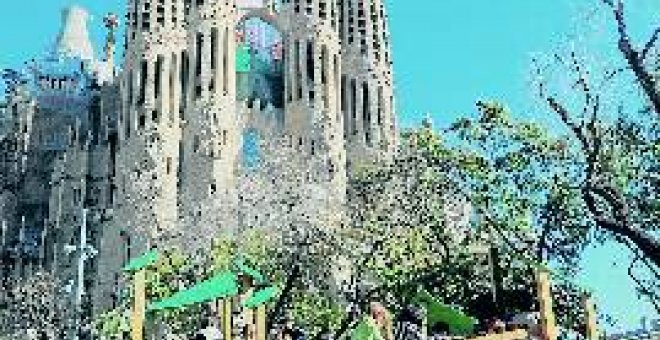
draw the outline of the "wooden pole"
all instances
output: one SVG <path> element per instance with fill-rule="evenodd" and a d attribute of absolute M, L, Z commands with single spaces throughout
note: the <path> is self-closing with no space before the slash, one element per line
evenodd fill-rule
<path fill-rule="evenodd" d="M 222 327 L 224 339 L 232 339 L 232 308 L 231 297 L 228 297 L 221 301 L 221 312 L 220 310 L 221 315 Z"/>
<path fill-rule="evenodd" d="M 145 280 L 146 278 L 146 269 L 141 269 L 134 274 L 134 305 L 131 322 L 131 340 L 143 340 L 143 329 L 145 316 L 146 298 L 145 294 L 146 284 Z"/>
<path fill-rule="evenodd" d="M 549 275 L 548 271 L 541 269 L 537 270 L 537 291 L 540 309 L 542 340 L 556 340 L 558 332 L 557 331 L 555 317 L 553 312 L 551 291 Z"/>
<path fill-rule="evenodd" d="M 244 293 L 239 296 L 239 301 L 242 314 L 245 324 L 245 328 L 248 333 L 243 335 L 245 340 L 255 340 L 253 336 L 251 337 L 250 333 L 255 333 L 256 329 L 255 314 L 252 309 L 247 308 L 242 306 L 245 301 L 253 294 L 254 290 L 251 286 L 251 282 L 248 280 L 246 280 L 249 288 Z"/>
<path fill-rule="evenodd" d="M 422 332 L 422 339 L 427 339 L 428 337 L 428 316 L 425 310 L 424 315 L 422 321 L 421 334 Z"/>
<path fill-rule="evenodd" d="M 599 337 L 597 325 L 597 315 L 596 310 L 591 298 L 587 293 L 583 297 L 583 306 L 585 313 L 585 324 L 586 326 L 585 331 L 586 339 L 591 340 L 597 340 Z"/>
<path fill-rule="evenodd" d="M 257 307 L 256 316 L 256 324 L 257 336 L 257 340 L 266 340 L 267 336 L 266 331 L 266 307 L 265 305 L 261 305 Z"/>

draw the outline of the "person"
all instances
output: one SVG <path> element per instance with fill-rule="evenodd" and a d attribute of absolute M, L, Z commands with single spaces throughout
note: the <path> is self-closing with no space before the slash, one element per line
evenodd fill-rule
<path fill-rule="evenodd" d="M 305 338 L 304 334 L 299 328 L 295 327 L 293 314 L 287 313 L 284 318 L 284 321 L 282 326 L 277 337 L 278 340 L 301 340 Z"/>
<path fill-rule="evenodd" d="M 371 314 L 377 325 L 379 329 L 379 333 L 384 340 L 394 340 L 393 330 L 392 323 L 392 318 L 386 308 L 381 304 L 377 302 L 372 302 L 370 305 Z"/>
<path fill-rule="evenodd" d="M 422 308 L 418 308 L 412 305 L 408 305 L 397 319 L 397 324 L 395 332 L 396 339 L 414 340 L 423 339 L 424 337 L 422 330 L 422 326 L 425 316 L 425 312 Z"/>
<path fill-rule="evenodd" d="M 493 318 L 490 323 L 488 329 L 488 333 L 502 333 L 505 331 L 506 325 L 503 321 L 498 318 Z"/>
<path fill-rule="evenodd" d="M 284 340 L 301 340 L 305 339 L 305 337 L 302 331 L 296 328 L 291 324 L 287 324 L 283 329 L 281 333 L 280 334 L 279 339 Z"/>
<path fill-rule="evenodd" d="M 392 329 L 392 321 L 390 316 L 386 309 L 380 303 L 372 302 L 369 306 L 369 313 L 364 316 L 361 321 L 353 331 L 351 334 L 351 340 L 394 340 L 394 337 Z"/>
<path fill-rule="evenodd" d="M 280 333 L 280 334 L 278 338 L 280 340 L 292 340 L 293 338 L 293 331 L 289 329 L 285 328 Z"/>
<path fill-rule="evenodd" d="M 222 332 L 218 328 L 216 319 L 212 318 L 207 318 L 202 321 L 202 330 L 198 334 L 199 339 L 214 340 L 222 340 L 223 338 Z"/>

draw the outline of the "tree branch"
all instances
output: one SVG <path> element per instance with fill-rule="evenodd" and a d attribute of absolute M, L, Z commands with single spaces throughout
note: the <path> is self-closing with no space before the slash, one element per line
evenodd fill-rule
<path fill-rule="evenodd" d="M 595 183 L 592 181 L 585 186 L 582 191 L 583 198 L 594 220 L 599 227 L 626 238 L 635 244 L 644 255 L 657 266 L 660 266 L 660 243 L 651 234 L 647 233 L 635 226 L 630 225 L 628 218 L 627 207 L 625 203 L 618 194 L 614 194 L 615 191 L 613 187 L 606 188 L 601 184 Z M 598 197 L 603 198 L 612 209 L 613 217 L 608 216 L 598 207 L 597 200 Z"/>
<path fill-rule="evenodd" d="M 642 61 L 645 61 L 651 48 L 653 47 L 660 36 L 660 27 L 654 31 L 654 32 L 642 51 L 641 56 Z"/>
<path fill-rule="evenodd" d="M 660 92 L 656 87 L 655 81 L 650 73 L 644 66 L 644 60 L 648 51 L 658 38 L 660 32 L 660 28 L 656 30 L 644 49 L 641 53 L 635 50 L 632 45 L 630 37 L 627 30 L 624 13 L 624 5 L 622 0 L 618 0 L 615 4 L 613 0 L 602 0 L 605 4 L 609 5 L 612 9 L 615 20 L 617 24 L 618 40 L 618 48 L 628 63 L 643 91 L 650 101 L 652 106 L 657 114 L 660 115 Z"/>
<path fill-rule="evenodd" d="M 616 189 L 600 180 L 594 178 L 597 170 L 598 157 L 602 145 L 602 141 L 596 128 L 598 106 L 597 101 L 593 106 L 587 134 L 583 128 L 571 120 L 569 111 L 552 96 L 547 96 L 545 99 L 550 107 L 569 128 L 580 142 L 587 158 L 586 183 L 582 186 L 583 198 L 594 220 L 599 227 L 625 237 L 633 242 L 656 266 L 660 266 L 660 245 L 651 235 L 628 223 L 628 205 Z M 598 207 L 596 201 L 597 197 L 605 199 L 615 214 L 614 218 L 606 216 Z M 578 80 L 578 84 L 582 84 L 582 91 L 589 91 L 583 80 Z"/>
<path fill-rule="evenodd" d="M 571 120 L 569 111 L 552 96 L 548 96 L 545 100 L 553 111 L 558 114 L 563 123 L 568 126 L 573 133 L 580 142 L 582 144 L 583 150 L 590 150 L 590 143 L 581 126 L 579 126 L 572 121 Z"/>
<path fill-rule="evenodd" d="M 629 67 L 622 67 L 606 72 L 605 75 L 603 82 L 604 83 L 605 83 L 611 80 L 622 72 L 629 69 Z"/>
<path fill-rule="evenodd" d="M 657 293 L 653 292 L 650 288 L 646 287 L 642 281 L 636 277 L 632 271 L 635 263 L 643 258 L 640 254 L 637 253 L 634 259 L 629 266 L 627 271 L 630 278 L 637 284 L 639 293 L 644 295 L 648 297 L 648 299 L 653 305 L 657 312 L 660 313 L 660 298 Z"/>
<path fill-rule="evenodd" d="M 275 324 L 276 324 L 280 317 L 284 308 L 284 306 L 288 299 L 290 294 L 293 289 L 295 282 L 299 277 L 300 269 L 299 261 L 295 261 L 293 265 L 293 269 L 288 276 L 284 288 L 281 293 L 278 300 L 274 306 L 272 315 L 269 319 L 269 323 L 267 329 L 271 330 Z"/>
<path fill-rule="evenodd" d="M 537 255 L 536 253 L 537 260 L 541 263 L 545 262 L 544 261 L 544 251 L 546 250 L 547 246 L 547 239 L 549 231 L 550 228 L 547 226 L 543 226 L 543 228 L 541 234 L 539 238 L 537 249 Z"/>

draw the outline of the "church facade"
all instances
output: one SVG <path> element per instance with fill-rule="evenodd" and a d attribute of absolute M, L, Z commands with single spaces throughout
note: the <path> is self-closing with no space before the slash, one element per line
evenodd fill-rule
<path fill-rule="evenodd" d="M 389 32 L 385 7 L 382 0 L 262 0 L 127 0 L 122 64 L 115 65 L 117 17 L 105 18 L 109 32 L 102 58 L 96 58 L 87 33 L 87 12 L 76 6 L 63 11 L 63 27 L 53 48 L 44 57 L 31 61 L 22 72 L 4 72 L 9 88 L 0 140 L 0 220 L 2 224 L 3 278 L 10 281 L 28 275 L 40 268 L 51 271 L 64 284 L 63 293 L 99 312 L 112 308 L 118 300 L 122 266 L 148 248 L 158 238 L 135 230 L 152 229 L 155 235 L 167 235 L 174 231 L 193 233 L 205 214 L 219 213 L 214 203 L 240 194 L 236 176 L 244 158 L 247 136 L 253 134 L 263 138 L 281 138 L 299 153 L 323 158 L 325 180 L 344 194 L 349 170 L 361 164 L 388 161 L 398 145 Z"/>

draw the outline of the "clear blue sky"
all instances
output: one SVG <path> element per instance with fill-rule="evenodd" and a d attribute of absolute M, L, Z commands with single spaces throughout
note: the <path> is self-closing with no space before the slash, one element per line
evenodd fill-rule
<path fill-rule="evenodd" d="M 432 114 L 437 125 L 444 125 L 461 115 L 473 114 L 475 101 L 479 99 L 495 99 L 504 101 L 517 115 L 553 124 L 549 114 L 533 105 L 527 78 L 531 53 L 550 51 L 560 43 L 565 35 L 575 31 L 575 19 L 579 10 L 599 5 L 599 0 L 388 0 L 393 40 L 393 50 L 400 119 L 404 127 L 415 124 L 428 112 Z M 59 10 L 72 1 L 60 0 L 4 1 L 0 17 L 0 68 L 18 66 L 24 61 L 40 54 L 54 40 L 59 24 Z M 621 321 L 619 328 L 637 328 L 641 316 L 657 317 L 650 305 L 640 302 L 635 296 L 625 271 L 630 258 L 626 251 L 611 243 L 587 251 L 583 273 L 580 278 L 583 284 L 594 289 L 602 311 L 610 314 Z M 642 41 L 650 35 L 652 24 L 660 24 L 660 0 L 637 0 L 628 2 L 631 30 L 636 41 Z M 75 2 L 85 7 L 95 16 L 91 25 L 93 37 L 98 41 L 103 38 L 102 21 L 103 14 L 109 11 L 123 13 L 124 0 L 82 0 Z M 603 49 L 603 58 L 618 58 L 617 54 Z M 606 43 L 614 43 L 614 37 L 611 33 Z"/>

